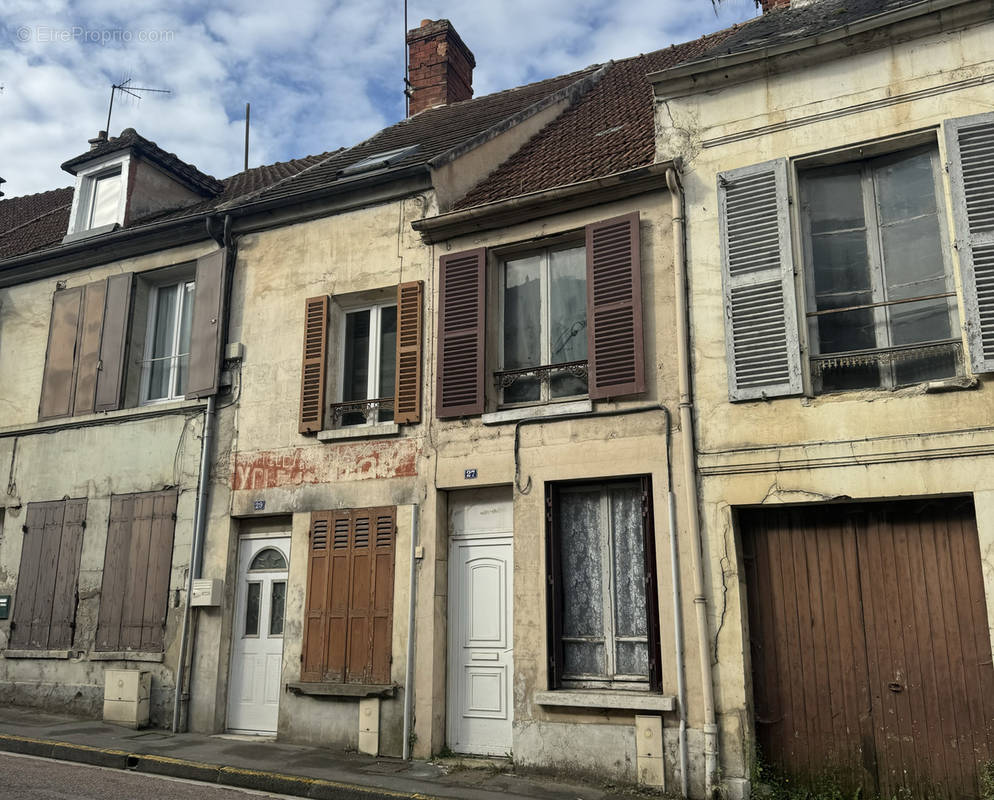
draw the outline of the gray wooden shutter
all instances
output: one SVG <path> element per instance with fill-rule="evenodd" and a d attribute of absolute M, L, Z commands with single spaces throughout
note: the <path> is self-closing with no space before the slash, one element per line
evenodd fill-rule
<path fill-rule="evenodd" d="M 74 415 L 92 413 L 94 408 L 106 294 L 107 290 L 107 282 L 103 280 L 83 286 L 83 296 L 76 355 L 76 380 L 72 411 Z"/>
<path fill-rule="evenodd" d="M 994 112 L 949 120 L 944 123 L 956 234 L 956 246 L 960 264 L 965 314 L 965 323 L 971 368 L 974 373 L 988 373 L 994 371 Z"/>
<path fill-rule="evenodd" d="M 171 571 L 176 509 L 179 496 L 175 490 L 151 494 L 151 519 L 148 562 L 145 583 L 137 589 L 139 597 L 134 598 L 135 605 L 142 603 L 141 631 L 139 649 L 146 652 L 162 651 L 167 612 L 169 585 Z"/>
<path fill-rule="evenodd" d="M 107 282 L 106 300 L 103 318 L 103 328 L 99 354 L 99 369 L 96 380 L 95 412 L 120 409 L 125 368 L 126 348 L 131 309 L 131 296 L 133 277 L 131 273 L 111 276 Z"/>
<path fill-rule="evenodd" d="M 194 306 L 192 320 L 188 380 L 186 399 L 196 399 L 216 394 L 218 390 L 223 331 L 223 322 L 226 276 L 226 249 L 220 249 L 198 259 L 196 269 Z"/>
<path fill-rule="evenodd" d="M 112 495 L 103 571 L 95 649 L 99 651 L 115 651 L 120 650 L 121 623 L 131 543 L 131 532 L 134 513 L 135 495 Z"/>
<path fill-rule="evenodd" d="M 736 401 L 799 394 L 803 391 L 795 296 L 793 255 L 791 246 L 786 159 L 773 161 L 720 173 L 718 177 L 718 193 L 725 327 L 730 400 Z"/>
<path fill-rule="evenodd" d="M 397 291 L 397 332 L 394 419 L 396 423 L 410 424 L 419 422 L 421 417 L 421 374 L 422 350 L 421 341 L 422 323 L 423 285 L 421 281 L 399 284 Z"/>
<path fill-rule="evenodd" d="M 308 298 L 305 302 L 305 323 L 304 328 L 299 421 L 298 432 L 303 433 L 315 433 L 322 430 L 324 424 L 327 357 L 327 338 L 329 299 L 327 295 Z"/>
<path fill-rule="evenodd" d="M 587 290 L 587 326 L 589 367 L 588 390 L 591 399 L 602 399 L 645 392 L 639 222 L 639 212 L 629 214 L 586 226 Z"/>
<path fill-rule="evenodd" d="M 39 409 L 39 420 L 71 415 L 75 384 L 76 348 L 84 291 L 82 286 L 71 289 L 58 290 L 54 293 L 48 343 Z"/>
<path fill-rule="evenodd" d="M 481 248 L 460 253 L 441 255 L 440 260 L 440 274 L 436 405 L 438 418 L 449 418 L 482 413 L 484 409 L 485 283 L 486 250 Z"/>
<path fill-rule="evenodd" d="M 10 647 L 14 649 L 24 649 L 30 646 L 32 623 L 35 617 L 35 600 L 40 582 L 39 578 L 40 562 L 48 503 L 29 503 L 27 507 L 22 542 L 16 593 L 14 603 L 10 636 Z"/>
<path fill-rule="evenodd" d="M 48 643 L 48 649 L 67 649 L 72 646 L 76 624 L 76 614 L 78 602 L 78 577 L 87 509 L 87 498 L 65 500 L 65 506 L 60 541 L 51 616 L 51 622 Z"/>

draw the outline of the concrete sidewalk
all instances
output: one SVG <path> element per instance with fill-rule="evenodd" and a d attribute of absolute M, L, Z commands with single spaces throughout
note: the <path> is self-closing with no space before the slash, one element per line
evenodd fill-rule
<path fill-rule="evenodd" d="M 470 767 L 473 762 L 447 758 L 439 762 L 410 761 L 340 752 L 242 737 L 175 734 L 159 730 L 132 730 L 96 721 L 53 715 L 29 709 L 0 707 L 0 750 L 88 764 L 324 800 L 395 800 L 399 798 L 481 800 L 625 800 L 646 794 L 553 781 L 542 777 L 516 775 L 500 762 L 478 761 L 483 767 Z"/>

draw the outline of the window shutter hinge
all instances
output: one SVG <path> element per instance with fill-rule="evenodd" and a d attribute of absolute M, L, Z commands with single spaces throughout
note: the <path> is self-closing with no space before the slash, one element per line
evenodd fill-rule
<path fill-rule="evenodd" d="M 82 520 L 80 524 L 81 528 L 86 529 L 87 525 L 86 520 Z"/>
<path fill-rule="evenodd" d="M 27 525 L 25 524 L 26 525 L 22 525 L 22 533 L 26 535 L 28 533 L 29 529 Z"/>
<path fill-rule="evenodd" d="M 304 659 L 303 654 L 302 652 L 299 657 L 300 662 L 303 663 Z"/>
<path fill-rule="evenodd" d="M 176 512 L 174 512 L 171 514 L 171 518 L 174 523 L 177 519 L 177 515 Z"/>

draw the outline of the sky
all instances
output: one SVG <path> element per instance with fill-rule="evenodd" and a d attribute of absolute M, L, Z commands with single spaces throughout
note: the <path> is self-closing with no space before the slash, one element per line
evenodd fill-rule
<path fill-rule="evenodd" d="M 130 78 L 133 86 L 169 89 L 169 94 L 146 92 L 141 100 L 116 96 L 110 128 L 112 136 L 128 126 L 206 172 L 222 179 L 241 170 L 243 163 L 245 103 L 251 102 L 250 167 L 351 146 L 404 117 L 404 0 L 282 0 L 262 3 L 242 0 L 4 0 L 0 18 L 0 176 L 7 180 L 0 188 L 8 198 L 70 185 L 73 179 L 58 165 L 88 149 L 87 140 L 105 127 L 112 85 Z M 448 18 L 477 58 L 473 81 L 477 96 L 692 39 L 757 15 L 753 0 L 725 0 L 716 11 L 709 0 L 498 0 L 489 2 L 408 0 L 409 28 L 417 27 L 422 19 Z"/>

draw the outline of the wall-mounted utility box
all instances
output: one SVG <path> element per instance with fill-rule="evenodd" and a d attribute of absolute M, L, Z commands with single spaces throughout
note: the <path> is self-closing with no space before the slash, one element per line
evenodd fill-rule
<path fill-rule="evenodd" d="M 11 606 L 11 595 L 0 595 L 0 620 L 5 620 L 9 618 Z"/>
<path fill-rule="evenodd" d="M 223 583 L 222 579 L 194 579 L 191 597 L 191 606 L 215 607 L 222 605 Z"/>
<path fill-rule="evenodd" d="M 137 729 L 149 725 L 150 711 L 149 703 L 151 683 L 151 673 L 147 671 L 131 670 L 105 670 L 105 693 L 103 717 L 105 721 L 116 723 Z"/>

